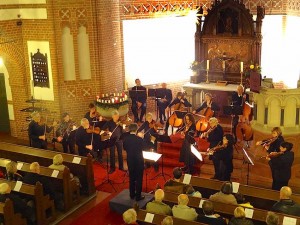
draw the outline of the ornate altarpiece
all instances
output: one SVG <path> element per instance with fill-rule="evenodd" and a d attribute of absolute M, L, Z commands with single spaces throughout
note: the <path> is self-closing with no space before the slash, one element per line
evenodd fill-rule
<path fill-rule="evenodd" d="M 206 60 L 209 60 L 209 80 L 213 82 L 220 80 L 225 80 L 231 83 L 240 83 L 241 62 L 243 62 L 245 68 L 252 64 L 260 65 L 261 59 L 261 45 L 262 37 L 261 33 L 262 21 L 264 17 L 264 8 L 257 6 L 257 17 L 254 21 L 253 16 L 245 6 L 242 0 L 216 0 L 204 18 L 203 15 L 203 9 L 199 7 L 197 16 L 199 21 L 195 35 L 195 61 L 202 62 L 205 66 L 206 64 Z M 200 70 L 197 77 L 191 77 L 191 83 L 198 83 L 206 80 L 206 66 L 205 69 Z"/>

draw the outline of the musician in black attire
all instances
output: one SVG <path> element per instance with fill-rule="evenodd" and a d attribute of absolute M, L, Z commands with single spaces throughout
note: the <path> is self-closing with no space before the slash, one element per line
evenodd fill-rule
<path fill-rule="evenodd" d="M 256 145 L 262 145 L 266 149 L 268 154 L 269 154 L 272 152 L 280 152 L 280 146 L 284 141 L 280 127 L 274 127 L 272 130 L 272 138 L 256 142 Z M 276 188 L 273 186 L 275 185 L 274 182 L 275 175 L 274 174 L 274 169 L 272 168 L 272 164 L 269 164 L 272 173 L 273 185 L 272 183 L 272 188 Z"/>
<path fill-rule="evenodd" d="M 249 102 L 249 96 L 248 94 L 244 92 L 244 88 L 242 85 L 238 85 L 237 87 L 237 91 L 232 94 L 232 106 L 235 107 L 243 107 L 243 105 L 245 102 Z M 232 133 L 234 134 L 235 140 L 235 141 L 237 140 L 236 133 L 236 128 L 238 124 L 239 120 L 239 116 L 236 113 L 238 112 L 233 112 L 232 129 Z M 234 108 L 233 109 L 234 111 Z"/>
<path fill-rule="evenodd" d="M 147 113 L 145 117 L 146 119 L 146 121 L 141 125 L 137 131 L 138 133 L 142 133 L 138 136 L 143 137 L 144 142 L 144 146 L 143 150 L 148 151 L 152 151 L 157 152 L 157 142 L 155 136 L 156 133 L 155 128 L 156 125 L 154 120 L 153 119 L 152 113 Z M 158 171 L 158 162 L 156 162 L 155 161 L 154 166 L 155 171 Z"/>
<path fill-rule="evenodd" d="M 209 121 L 210 129 L 206 132 L 202 134 L 201 135 L 202 138 L 206 136 L 207 140 L 210 144 L 209 143 L 209 148 L 211 149 L 221 144 L 221 143 L 223 139 L 223 129 L 218 123 L 218 119 L 214 117 L 213 117 L 209 119 Z M 209 157 L 213 162 L 214 166 L 215 174 L 211 179 L 221 179 L 220 166 L 221 155 L 219 151 L 216 151 L 214 154 Z"/>
<path fill-rule="evenodd" d="M 146 103 L 147 97 L 146 89 L 145 87 L 141 85 L 141 81 L 138 79 L 136 79 L 135 81 L 136 87 L 135 85 L 132 89 L 132 91 L 136 91 L 135 95 L 133 96 L 131 96 L 132 102 L 132 107 L 131 107 L 133 115 L 134 115 L 134 122 L 143 122 L 143 118 L 146 112 L 146 107 L 147 107 Z M 138 109 L 141 108 L 140 118 L 138 115 Z"/>
<path fill-rule="evenodd" d="M 219 167 L 220 175 L 220 180 L 223 181 L 230 181 L 231 177 L 231 173 L 233 172 L 233 161 L 232 163 L 233 157 L 233 149 L 234 139 L 232 135 L 231 134 L 227 134 L 223 136 L 222 147 L 219 151 L 220 151 L 220 169 Z"/>
<path fill-rule="evenodd" d="M 129 125 L 129 130 L 130 134 L 127 135 L 124 139 L 123 145 L 124 149 L 127 153 L 127 161 L 129 173 L 129 182 L 130 198 L 133 199 L 135 198 L 138 201 L 144 199 L 145 197 L 141 195 L 142 190 L 142 186 L 144 167 L 144 160 L 142 150 L 143 152 L 143 140 L 142 138 L 137 136 L 136 134 L 138 127 L 136 123 L 134 123 Z"/>
<path fill-rule="evenodd" d="M 210 93 L 206 93 L 205 96 L 205 100 L 201 105 L 201 106 L 197 108 L 197 109 L 193 111 L 193 114 L 195 114 L 199 112 L 204 109 L 209 108 L 213 111 L 214 111 L 214 115 L 213 116 L 215 115 L 215 112 L 220 110 L 219 106 L 214 102 L 212 100 L 212 95 Z"/>
<path fill-rule="evenodd" d="M 177 110 L 181 110 L 181 108 L 186 107 L 190 107 L 192 106 L 186 98 L 186 94 L 182 92 L 178 92 L 175 99 L 168 105 L 167 110 L 169 112 L 172 106 L 177 107 L 173 109 L 175 110 L 173 111 Z M 169 117 L 166 122 L 165 129 L 165 134 L 169 133 L 168 132 L 169 124 Z"/>
<path fill-rule="evenodd" d="M 160 98 L 159 100 L 158 98 L 157 104 L 159 113 L 160 123 L 163 124 L 165 123 L 163 122 L 167 120 L 166 119 L 165 111 L 168 105 L 171 103 L 172 99 L 172 91 L 169 89 L 167 89 L 167 85 L 166 83 L 162 83 L 162 88 L 158 89 L 157 91 L 159 94 L 159 96 L 156 96 Z"/>
<path fill-rule="evenodd" d="M 294 159 L 294 152 L 290 150 L 292 150 L 293 144 L 288 142 L 282 142 L 280 146 L 280 151 L 278 152 L 271 152 L 267 157 L 268 161 L 269 159 L 269 164 L 272 170 L 273 179 L 272 188 L 274 190 L 279 190 L 284 186 L 288 186 L 289 179 L 291 178 L 291 169 Z"/>
<path fill-rule="evenodd" d="M 76 127 L 74 122 L 70 119 L 70 117 L 68 113 L 63 113 L 62 116 L 62 120 L 59 126 L 56 131 L 57 141 L 62 144 L 64 153 L 68 153 L 73 154 L 75 153 L 75 131 Z"/>
<path fill-rule="evenodd" d="M 32 120 L 29 124 L 28 130 L 28 134 L 31 142 L 31 147 L 43 149 L 47 149 L 47 144 L 46 133 L 48 133 L 52 131 L 53 130 L 53 126 L 47 126 L 46 121 L 43 122 L 42 123 L 40 114 L 38 112 L 34 112 L 31 114 Z M 55 121 L 52 125 L 56 125 Z"/>
<path fill-rule="evenodd" d="M 92 134 L 87 132 L 87 129 L 90 127 L 88 119 L 84 118 L 82 119 L 81 120 L 81 125 L 77 130 L 75 137 L 76 141 L 76 145 L 78 146 L 78 154 L 81 156 L 87 156 L 93 148 L 92 143 Z"/>
<path fill-rule="evenodd" d="M 117 148 L 118 157 L 119 169 L 119 170 L 124 171 L 125 171 L 123 165 L 123 158 L 122 154 L 123 146 L 122 140 L 120 138 L 123 132 L 123 129 L 119 120 L 119 112 L 116 110 L 112 112 L 112 119 L 106 122 L 102 128 L 104 131 L 108 130 L 110 137 L 109 141 L 110 149 L 110 169 L 109 174 L 113 173 L 115 170 L 115 148 Z"/>
<path fill-rule="evenodd" d="M 191 115 L 193 114 L 186 114 L 184 118 L 184 125 L 178 130 L 182 132 L 182 135 L 184 135 L 184 140 L 181 148 L 179 162 L 184 162 L 184 166 L 182 170 L 190 174 L 191 174 L 195 171 L 193 171 L 193 167 L 195 163 L 195 157 L 191 151 L 191 144 L 194 144 L 195 142 L 194 136 L 196 131 L 195 121 L 193 116 Z"/>

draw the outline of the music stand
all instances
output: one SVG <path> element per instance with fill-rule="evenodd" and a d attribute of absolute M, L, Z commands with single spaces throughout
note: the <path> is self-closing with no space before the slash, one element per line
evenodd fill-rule
<path fill-rule="evenodd" d="M 164 173 L 164 157 L 163 148 L 161 144 L 161 153 L 162 163 L 161 167 L 162 169 L 161 173 L 157 174 L 156 176 L 151 179 L 152 180 L 153 180 L 161 176 L 163 177 L 166 182 L 166 180 L 165 176 L 167 176 L 172 177 L 169 175 Z M 172 142 L 169 136 L 157 134 L 155 134 L 155 135 L 157 142 L 164 143 L 172 143 Z"/>
<path fill-rule="evenodd" d="M 146 151 L 143 151 L 143 157 L 145 161 L 153 162 L 157 162 L 161 157 L 163 155 L 155 152 Z M 147 191 L 147 184 L 148 178 L 147 174 L 148 175 L 146 171 L 146 193 Z"/>
<path fill-rule="evenodd" d="M 242 147 L 243 153 L 243 159 L 244 159 L 243 163 L 247 163 L 247 174 L 246 178 L 247 179 L 246 181 L 248 186 L 249 180 L 250 164 L 253 166 L 254 166 L 254 164 L 252 160 L 249 156 L 245 149 L 243 148 Z"/>
<path fill-rule="evenodd" d="M 198 157 L 199 161 L 203 161 L 203 158 L 201 154 L 197 149 L 195 145 L 191 144 L 191 151 L 196 157 L 197 159 Z"/>
<path fill-rule="evenodd" d="M 148 97 L 156 97 L 156 90 L 158 89 L 152 88 L 148 88 Z"/>

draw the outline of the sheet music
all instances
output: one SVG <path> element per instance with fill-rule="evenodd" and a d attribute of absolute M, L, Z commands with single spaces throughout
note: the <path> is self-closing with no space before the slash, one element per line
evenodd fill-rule
<path fill-rule="evenodd" d="M 143 157 L 144 159 L 156 162 L 156 161 L 163 155 L 155 152 L 153 152 L 143 151 Z"/>
<path fill-rule="evenodd" d="M 21 170 L 23 166 L 24 163 L 22 162 L 18 162 L 17 165 L 17 170 Z"/>
<path fill-rule="evenodd" d="M 253 211 L 253 209 L 245 208 L 245 214 L 246 218 L 251 218 L 249 219 L 253 218 L 254 209 Z"/>
<path fill-rule="evenodd" d="M 80 164 L 81 158 L 80 157 L 76 157 L 76 155 L 73 159 L 72 163 L 79 164 Z"/>
<path fill-rule="evenodd" d="M 184 176 L 183 183 L 186 184 L 190 184 L 191 179 L 192 175 L 190 174 L 185 174 Z"/>
<path fill-rule="evenodd" d="M 22 186 L 22 182 L 21 181 L 17 181 L 15 185 L 14 190 L 15 191 L 19 192 Z"/>
<path fill-rule="evenodd" d="M 57 170 L 53 170 L 51 177 L 57 178 L 57 177 L 59 173 L 59 171 Z"/>
<path fill-rule="evenodd" d="M 203 161 L 202 155 L 201 154 L 196 148 L 194 145 L 191 145 L 191 152 L 201 161 Z"/>
<path fill-rule="evenodd" d="M 284 216 L 283 221 L 283 225 L 296 225 L 297 223 L 297 219 L 289 217 Z"/>
<path fill-rule="evenodd" d="M 239 189 L 240 183 L 234 182 L 232 182 L 233 193 L 237 193 Z"/>
<path fill-rule="evenodd" d="M 202 208 L 202 206 L 205 200 L 201 199 L 199 204 L 199 208 Z"/>
<path fill-rule="evenodd" d="M 154 214 L 150 213 L 147 213 L 145 217 L 145 220 L 143 221 L 150 223 L 152 223 L 154 218 Z"/>

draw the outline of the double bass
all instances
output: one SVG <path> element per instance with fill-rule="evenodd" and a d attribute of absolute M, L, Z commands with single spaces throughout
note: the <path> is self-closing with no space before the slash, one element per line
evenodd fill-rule
<path fill-rule="evenodd" d="M 243 114 L 240 116 L 239 117 L 239 122 L 236 127 L 236 135 L 239 140 L 243 140 L 247 141 L 251 140 L 253 136 L 253 132 L 252 128 L 250 124 L 250 120 L 252 119 L 252 105 L 245 101 L 244 97 L 243 99 L 242 106 L 243 110 Z"/>

